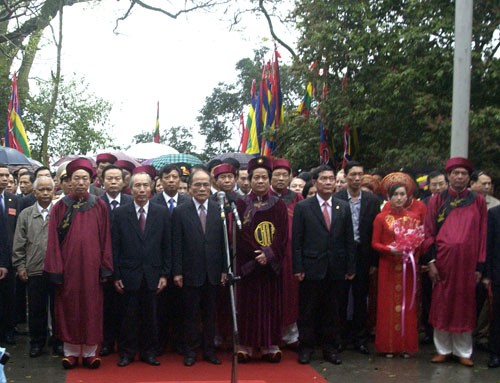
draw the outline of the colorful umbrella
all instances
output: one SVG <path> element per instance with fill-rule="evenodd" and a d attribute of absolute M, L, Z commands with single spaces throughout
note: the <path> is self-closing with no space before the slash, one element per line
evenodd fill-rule
<path fill-rule="evenodd" d="M 178 153 L 176 149 L 167 145 L 158 143 L 150 142 L 142 143 L 136 144 L 129 148 L 124 153 L 134 158 L 140 162 L 147 159 L 157 158 L 163 155 Z"/>
<path fill-rule="evenodd" d="M 171 154 L 163 155 L 153 160 L 150 164 L 159 170 L 164 166 L 168 164 L 176 164 L 178 163 L 187 164 L 191 166 L 204 164 L 198 157 L 190 154 L 178 153 L 176 154 Z"/>

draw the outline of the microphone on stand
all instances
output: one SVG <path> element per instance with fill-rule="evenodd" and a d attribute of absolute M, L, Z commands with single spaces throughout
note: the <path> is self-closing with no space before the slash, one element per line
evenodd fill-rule
<path fill-rule="evenodd" d="M 240 230 L 242 229 L 242 225 L 238 212 L 237 208 L 234 201 L 231 202 L 231 207 L 234 219 L 235 219 L 237 225 Z"/>
<path fill-rule="evenodd" d="M 217 192 L 217 199 L 219 204 L 221 215 L 221 219 L 225 220 L 225 212 L 224 208 L 225 202 L 225 192 L 221 191 Z"/>

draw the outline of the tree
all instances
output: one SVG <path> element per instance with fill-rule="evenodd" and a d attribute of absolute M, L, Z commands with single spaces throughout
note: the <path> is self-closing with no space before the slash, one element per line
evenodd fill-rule
<path fill-rule="evenodd" d="M 56 160 L 64 155 L 73 154 L 80 154 L 84 155 L 90 152 L 97 152 L 98 149 L 112 146 L 112 142 L 107 132 L 106 125 L 108 115 L 112 106 L 106 101 L 89 92 L 88 87 L 83 80 L 77 81 L 73 79 L 66 82 L 63 77 L 60 84 L 59 95 L 53 117 L 53 128 L 48 134 L 48 152 L 51 159 Z M 43 162 L 49 159 L 41 158 L 42 135 L 45 128 L 46 115 L 50 108 L 53 86 L 52 82 L 40 82 L 36 85 L 39 90 L 38 94 L 29 100 L 23 117 L 26 125 L 30 127 L 29 132 L 29 138 L 33 157 Z"/>
<path fill-rule="evenodd" d="M 301 61 L 295 63 L 299 69 L 315 61 L 321 70 L 311 74 L 319 89 L 325 83 L 329 92 L 324 100 L 318 97 L 322 120 L 334 130 L 336 150 L 342 151 L 342 127 L 347 123 L 359 131 L 361 148 L 358 158 L 368 167 L 398 168 L 404 165 L 420 169 L 432 166 L 442 166 L 449 153 L 453 57 L 454 21 L 454 2 L 441 0 L 432 2 L 399 0 L 367 1 L 354 2 L 346 0 L 322 1 L 302 0 L 297 2 L 294 12 L 300 33 L 297 50 Z M 471 158 L 476 165 L 499 163 L 500 153 L 490 151 L 500 134 L 500 108 L 498 102 L 500 98 L 500 89 L 496 84 L 500 75 L 500 64 L 497 56 L 500 11 L 493 0 L 479 0 L 474 2 L 473 50 L 471 110 Z M 317 152 L 317 145 L 308 149 Z M 343 77 L 347 86 L 342 88 Z"/>

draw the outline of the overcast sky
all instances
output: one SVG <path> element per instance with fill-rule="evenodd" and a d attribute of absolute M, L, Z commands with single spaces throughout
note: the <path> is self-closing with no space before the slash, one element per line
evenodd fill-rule
<path fill-rule="evenodd" d="M 123 14 L 123 7 L 129 3 L 108 0 L 96 5 L 80 4 L 64 8 L 64 24 L 62 72 L 66 76 L 84 77 L 95 94 L 111 102 L 113 106 L 109 121 L 109 129 L 116 142 L 123 147 L 130 145 L 133 136 L 143 131 L 153 131 L 156 117 L 156 102 L 160 101 L 160 127 L 162 131 L 172 126 L 196 127 L 196 116 L 214 87 L 220 82 L 233 82 L 236 78 L 235 63 L 243 57 L 253 57 L 253 50 L 265 44 L 272 48 L 268 30 L 264 20 L 248 15 L 244 32 L 229 32 L 228 24 L 220 21 L 215 14 L 193 13 L 175 20 L 154 12 L 138 9 L 125 21 L 120 23 L 118 35 L 113 32 L 116 18 Z M 32 74 L 47 79 L 50 71 L 56 69 L 56 48 L 47 43 L 37 57 Z M 279 53 L 287 60 L 286 51 L 282 48 Z M 203 141 L 198 138 L 196 142 L 201 149 Z M 240 141 L 235 130 L 235 142 Z"/>

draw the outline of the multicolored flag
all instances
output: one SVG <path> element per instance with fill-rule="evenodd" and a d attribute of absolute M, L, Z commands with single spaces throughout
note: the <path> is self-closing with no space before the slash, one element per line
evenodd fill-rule
<path fill-rule="evenodd" d="M 16 149 L 28 157 L 31 157 L 31 151 L 25 129 L 21 119 L 19 99 L 18 96 L 17 77 L 15 73 L 12 78 L 10 101 L 8 107 L 8 115 L 7 126 L 5 136 L 5 146 Z"/>
<path fill-rule="evenodd" d="M 160 143 L 160 139 L 159 124 L 159 101 L 157 101 L 157 113 L 155 129 L 154 133 L 154 137 L 153 142 L 158 143 Z"/>
<path fill-rule="evenodd" d="M 311 81 L 310 80 L 307 84 L 306 88 L 306 92 L 298 108 L 297 109 L 297 114 L 304 115 L 306 118 L 310 115 L 312 99 L 313 95 L 313 86 Z"/>
<path fill-rule="evenodd" d="M 247 143 L 244 151 L 243 152 L 247 154 L 256 154 L 260 153 L 260 149 L 257 129 L 256 114 L 256 107 L 257 103 L 256 92 L 256 82 L 255 78 L 252 82 L 251 93 L 251 101 L 248 113 L 246 129 L 247 133 Z"/>

